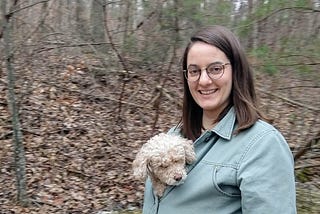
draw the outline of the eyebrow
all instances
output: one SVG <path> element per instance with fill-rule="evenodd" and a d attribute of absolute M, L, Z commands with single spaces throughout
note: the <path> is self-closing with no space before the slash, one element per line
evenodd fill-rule
<path fill-rule="evenodd" d="M 206 65 L 207 66 L 213 64 L 227 64 L 220 61 L 214 61 L 216 62 L 212 62 Z M 198 66 L 199 68 L 199 65 L 195 64 L 189 64 L 188 67 L 191 66 Z"/>

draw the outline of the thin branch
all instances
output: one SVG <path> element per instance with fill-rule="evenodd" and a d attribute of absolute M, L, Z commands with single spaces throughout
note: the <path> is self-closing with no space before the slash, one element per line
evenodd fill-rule
<path fill-rule="evenodd" d="M 320 86 L 316 85 L 299 85 L 295 86 L 283 87 L 280 87 L 273 90 L 284 90 L 296 88 L 320 88 Z"/>
<path fill-rule="evenodd" d="M 144 20 L 143 20 L 137 25 L 135 30 L 137 30 L 142 27 L 142 24 L 143 26 L 145 22 L 146 24 L 146 20 L 147 21 L 153 17 L 153 15 L 157 14 L 156 13 L 156 10 L 152 11 L 151 11 Z"/>
<path fill-rule="evenodd" d="M 311 168 L 320 167 L 320 163 L 316 163 L 314 164 L 307 164 L 303 165 L 295 166 L 295 170 L 307 168 Z"/>
<path fill-rule="evenodd" d="M 242 25 L 234 28 L 240 28 L 247 27 L 256 23 L 258 23 L 262 22 L 266 20 L 272 16 L 276 14 L 285 10 L 293 10 L 301 12 L 308 11 L 304 13 L 315 12 L 320 12 L 320 10 L 314 9 L 315 8 L 303 7 L 287 7 L 283 8 L 280 8 L 276 10 L 271 12 L 271 13 L 260 19 L 256 20 L 253 21 L 245 25 Z"/>
<path fill-rule="evenodd" d="M 257 88 L 257 90 L 268 95 L 276 97 L 283 100 L 288 103 L 293 105 L 303 107 L 307 109 L 311 110 L 315 112 L 320 112 L 320 108 L 318 108 L 316 107 L 303 104 L 297 101 L 292 100 L 288 98 L 278 95 L 277 94 L 268 92 L 260 88 Z"/>
<path fill-rule="evenodd" d="M 107 42 L 101 42 L 97 43 L 81 43 L 77 44 L 63 45 L 64 44 L 66 43 L 60 43 L 62 45 L 58 45 L 59 43 L 57 43 L 53 44 L 58 46 L 53 47 L 49 47 L 45 48 L 47 47 L 40 48 L 35 50 L 36 53 L 40 53 L 49 51 L 59 48 L 69 48 L 78 47 L 91 46 L 89 47 L 93 46 L 97 46 L 105 44 L 111 44 Z"/>
<path fill-rule="evenodd" d="M 120 52 L 116 47 L 115 42 L 114 44 L 113 39 L 109 29 L 108 22 L 107 17 L 108 19 L 108 9 L 106 6 L 106 4 L 105 4 L 101 6 L 103 7 L 104 20 L 104 25 L 107 36 L 110 42 L 111 46 L 113 50 L 116 54 L 124 70 L 122 77 L 123 78 L 120 95 L 119 99 L 118 112 L 118 121 L 120 121 L 121 117 L 122 105 L 122 101 L 124 94 L 125 88 L 128 81 L 128 76 L 129 76 L 128 72 L 129 70 L 127 64 L 125 60 L 120 53 Z"/>
<path fill-rule="evenodd" d="M 319 131 L 316 136 L 312 137 L 311 139 L 307 141 L 306 145 L 294 155 L 294 160 L 296 161 L 308 151 L 311 147 L 313 145 L 319 142 L 320 140 L 320 131 Z"/>
<path fill-rule="evenodd" d="M 166 88 L 162 88 L 163 95 L 165 95 L 169 101 L 173 102 L 174 103 L 180 108 L 184 107 L 183 106 L 179 99 L 174 98 L 170 95 L 168 90 Z"/>
<path fill-rule="evenodd" d="M 272 66 L 282 67 L 283 65 L 284 67 L 291 66 L 295 66 L 308 65 L 313 66 L 320 65 L 320 62 L 315 62 L 311 63 L 300 63 L 286 64 L 273 64 Z"/>
<path fill-rule="evenodd" d="M 261 22 L 264 21 L 274 15 L 285 10 L 294 10 L 300 12 L 304 12 L 304 11 L 313 12 L 320 12 L 320 10 L 314 9 L 315 8 L 305 7 L 300 7 L 296 6 L 298 7 L 288 7 L 280 8 L 272 12 L 266 16 L 259 20 L 257 20 L 257 22 Z M 305 12 L 306 13 L 308 12 Z"/>
<path fill-rule="evenodd" d="M 56 45 L 60 47 L 77 47 L 93 45 L 93 46 L 98 45 L 111 44 L 108 42 L 97 42 L 87 43 L 71 44 L 68 45 L 64 42 L 44 42 L 45 44 L 52 45 Z"/>
<path fill-rule="evenodd" d="M 155 9 L 148 14 L 145 18 L 136 25 L 136 28 L 130 33 L 132 34 L 136 31 L 140 29 L 144 25 L 151 19 L 156 15 L 158 15 L 158 11 L 159 9 L 157 8 Z M 167 0 L 163 0 L 160 4 L 162 5 L 167 2 Z"/>
<path fill-rule="evenodd" d="M 104 17 L 104 24 L 105 30 L 111 46 L 113 50 L 116 54 L 120 62 L 123 67 L 124 70 L 127 71 L 129 70 L 125 60 L 124 59 L 118 50 L 114 42 L 111 34 L 109 29 L 108 22 L 107 20 L 108 16 L 107 12 L 108 8 L 106 8 L 106 5 L 103 5 Z"/>
<path fill-rule="evenodd" d="M 13 131 L 8 131 L 10 132 L 4 133 L 1 135 L 0 136 L 0 140 L 3 140 L 9 138 L 9 135 L 11 140 L 12 137 L 11 136 L 13 133 Z"/>
<path fill-rule="evenodd" d="M 12 120 L 13 142 L 14 147 L 15 167 L 17 195 L 17 200 L 21 205 L 26 206 L 29 204 L 29 201 L 27 193 L 26 172 L 26 164 L 24 148 L 23 143 L 23 137 L 21 129 L 21 125 L 19 119 L 19 115 L 15 92 L 14 90 L 15 84 L 15 77 L 13 64 L 13 54 L 11 49 L 12 45 L 11 43 L 13 24 L 11 18 L 13 13 L 7 16 L 3 27 L 3 37 L 5 45 L 5 52 L 7 73 L 8 89 L 8 98 L 7 98 Z M 12 6 L 13 9 L 17 6 L 18 0 L 16 0 Z M 0 9 L 5 10 L 5 7 Z"/>
<path fill-rule="evenodd" d="M 41 0 L 43 1 L 33 3 L 33 4 L 28 5 L 24 7 L 19 8 L 15 10 L 10 11 L 9 14 L 11 15 L 15 13 L 17 13 L 21 11 L 29 8 L 39 4 L 46 3 L 52 0 Z"/>
<path fill-rule="evenodd" d="M 320 65 L 320 62 L 315 62 L 307 63 L 303 62 L 301 63 L 285 64 L 268 64 L 269 66 L 282 67 L 297 66 L 316 66 Z M 262 66 L 265 64 L 261 63 L 255 63 L 251 65 L 255 66 Z"/>
<path fill-rule="evenodd" d="M 296 57 L 300 57 L 308 59 L 311 61 L 313 58 L 312 56 L 308 56 L 300 54 L 292 54 L 288 55 L 283 55 L 278 58 L 285 58 Z"/>
<path fill-rule="evenodd" d="M 176 58 L 176 52 L 178 47 L 179 35 L 179 22 L 178 17 L 179 16 L 175 15 L 174 24 L 175 30 L 173 47 L 172 52 L 172 56 L 169 63 L 165 76 L 162 82 L 156 88 L 157 91 L 159 91 L 158 97 L 154 103 L 154 106 L 156 110 L 156 113 L 153 125 L 152 126 L 152 133 L 156 132 L 155 131 L 156 125 L 158 121 L 160 112 L 160 109 L 161 99 L 164 93 L 163 89 L 169 77 L 169 72 L 171 72 L 171 69 Z M 177 14 L 179 6 L 178 5 L 178 1 L 176 0 L 174 0 L 174 7 L 176 14 Z M 160 71 L 159 78 L 161 80 L 162 73 Z"/>
<path fill-rule="evenodd" d="M 42 1 L 31 4 L 24 7 L 9 11 L 9 13 L 5 15 L 6 22 L 10 21 L 9 20 L 13 15 L 14 14 L 26 9 L 34 6 L 38 4 L 50 2 L 48 1 L 52 1 L 50 0 L 42 0 Z M 2 28 L 0 32 L 0 39 L 3 38 L 4 26 L 0 26 Z M 19 0 L 15 0 L 15 1 L 12 8 L 16 7 Z"/>

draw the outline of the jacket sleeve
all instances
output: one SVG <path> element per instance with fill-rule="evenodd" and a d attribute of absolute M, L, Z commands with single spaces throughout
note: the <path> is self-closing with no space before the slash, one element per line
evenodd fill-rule
<path fill-rule="evenodd" d="M 294 175 L 294 163 L 291 151 L 287 143 L 281 134 L 276 130 L 269 131 L 257 137 L 251 141 L 241 160 L 238 173 L 238 182 L 241 192 L 242 202 L 242 210 L 243 214 L 280 214 L 296 214 L 296 208 L 295 182 Z"/>

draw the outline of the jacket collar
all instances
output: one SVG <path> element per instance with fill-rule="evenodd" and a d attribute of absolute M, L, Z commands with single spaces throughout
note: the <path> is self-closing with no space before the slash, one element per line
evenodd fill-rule
<path fill-rule="evenodd" d="M 233 132 L 235 126 L 236 118 L 234 107 L 231 107 L 227 114 L 225 116 L 211 131 L 215 133 L 221 137 L 227 140 L 230 140 L 232 136 Z"/>

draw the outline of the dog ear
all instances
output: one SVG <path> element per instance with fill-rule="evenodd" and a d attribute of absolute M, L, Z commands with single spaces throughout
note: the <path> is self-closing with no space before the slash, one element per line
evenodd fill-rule
<path fill-rule="evenodd" d="M 133 174 L 136 179 L 142 180 L 146 179 L 148 170 L 149 158 L 147 154 L 143 151 L 143 149 L 144 151 L 143 146 L 140 151 L 137 154 L 135 160 L 134 160 L 132 165 L 133 169 Z"/>
<path fill-rule="evenodd" d="M 193 143 L 191 140 L 187 140 L 187 138 L 184 143 L 185 156 L 186 160 L 187 163 L 190 164 L 196 160 L 196 155 L 194 150 Z"/>

